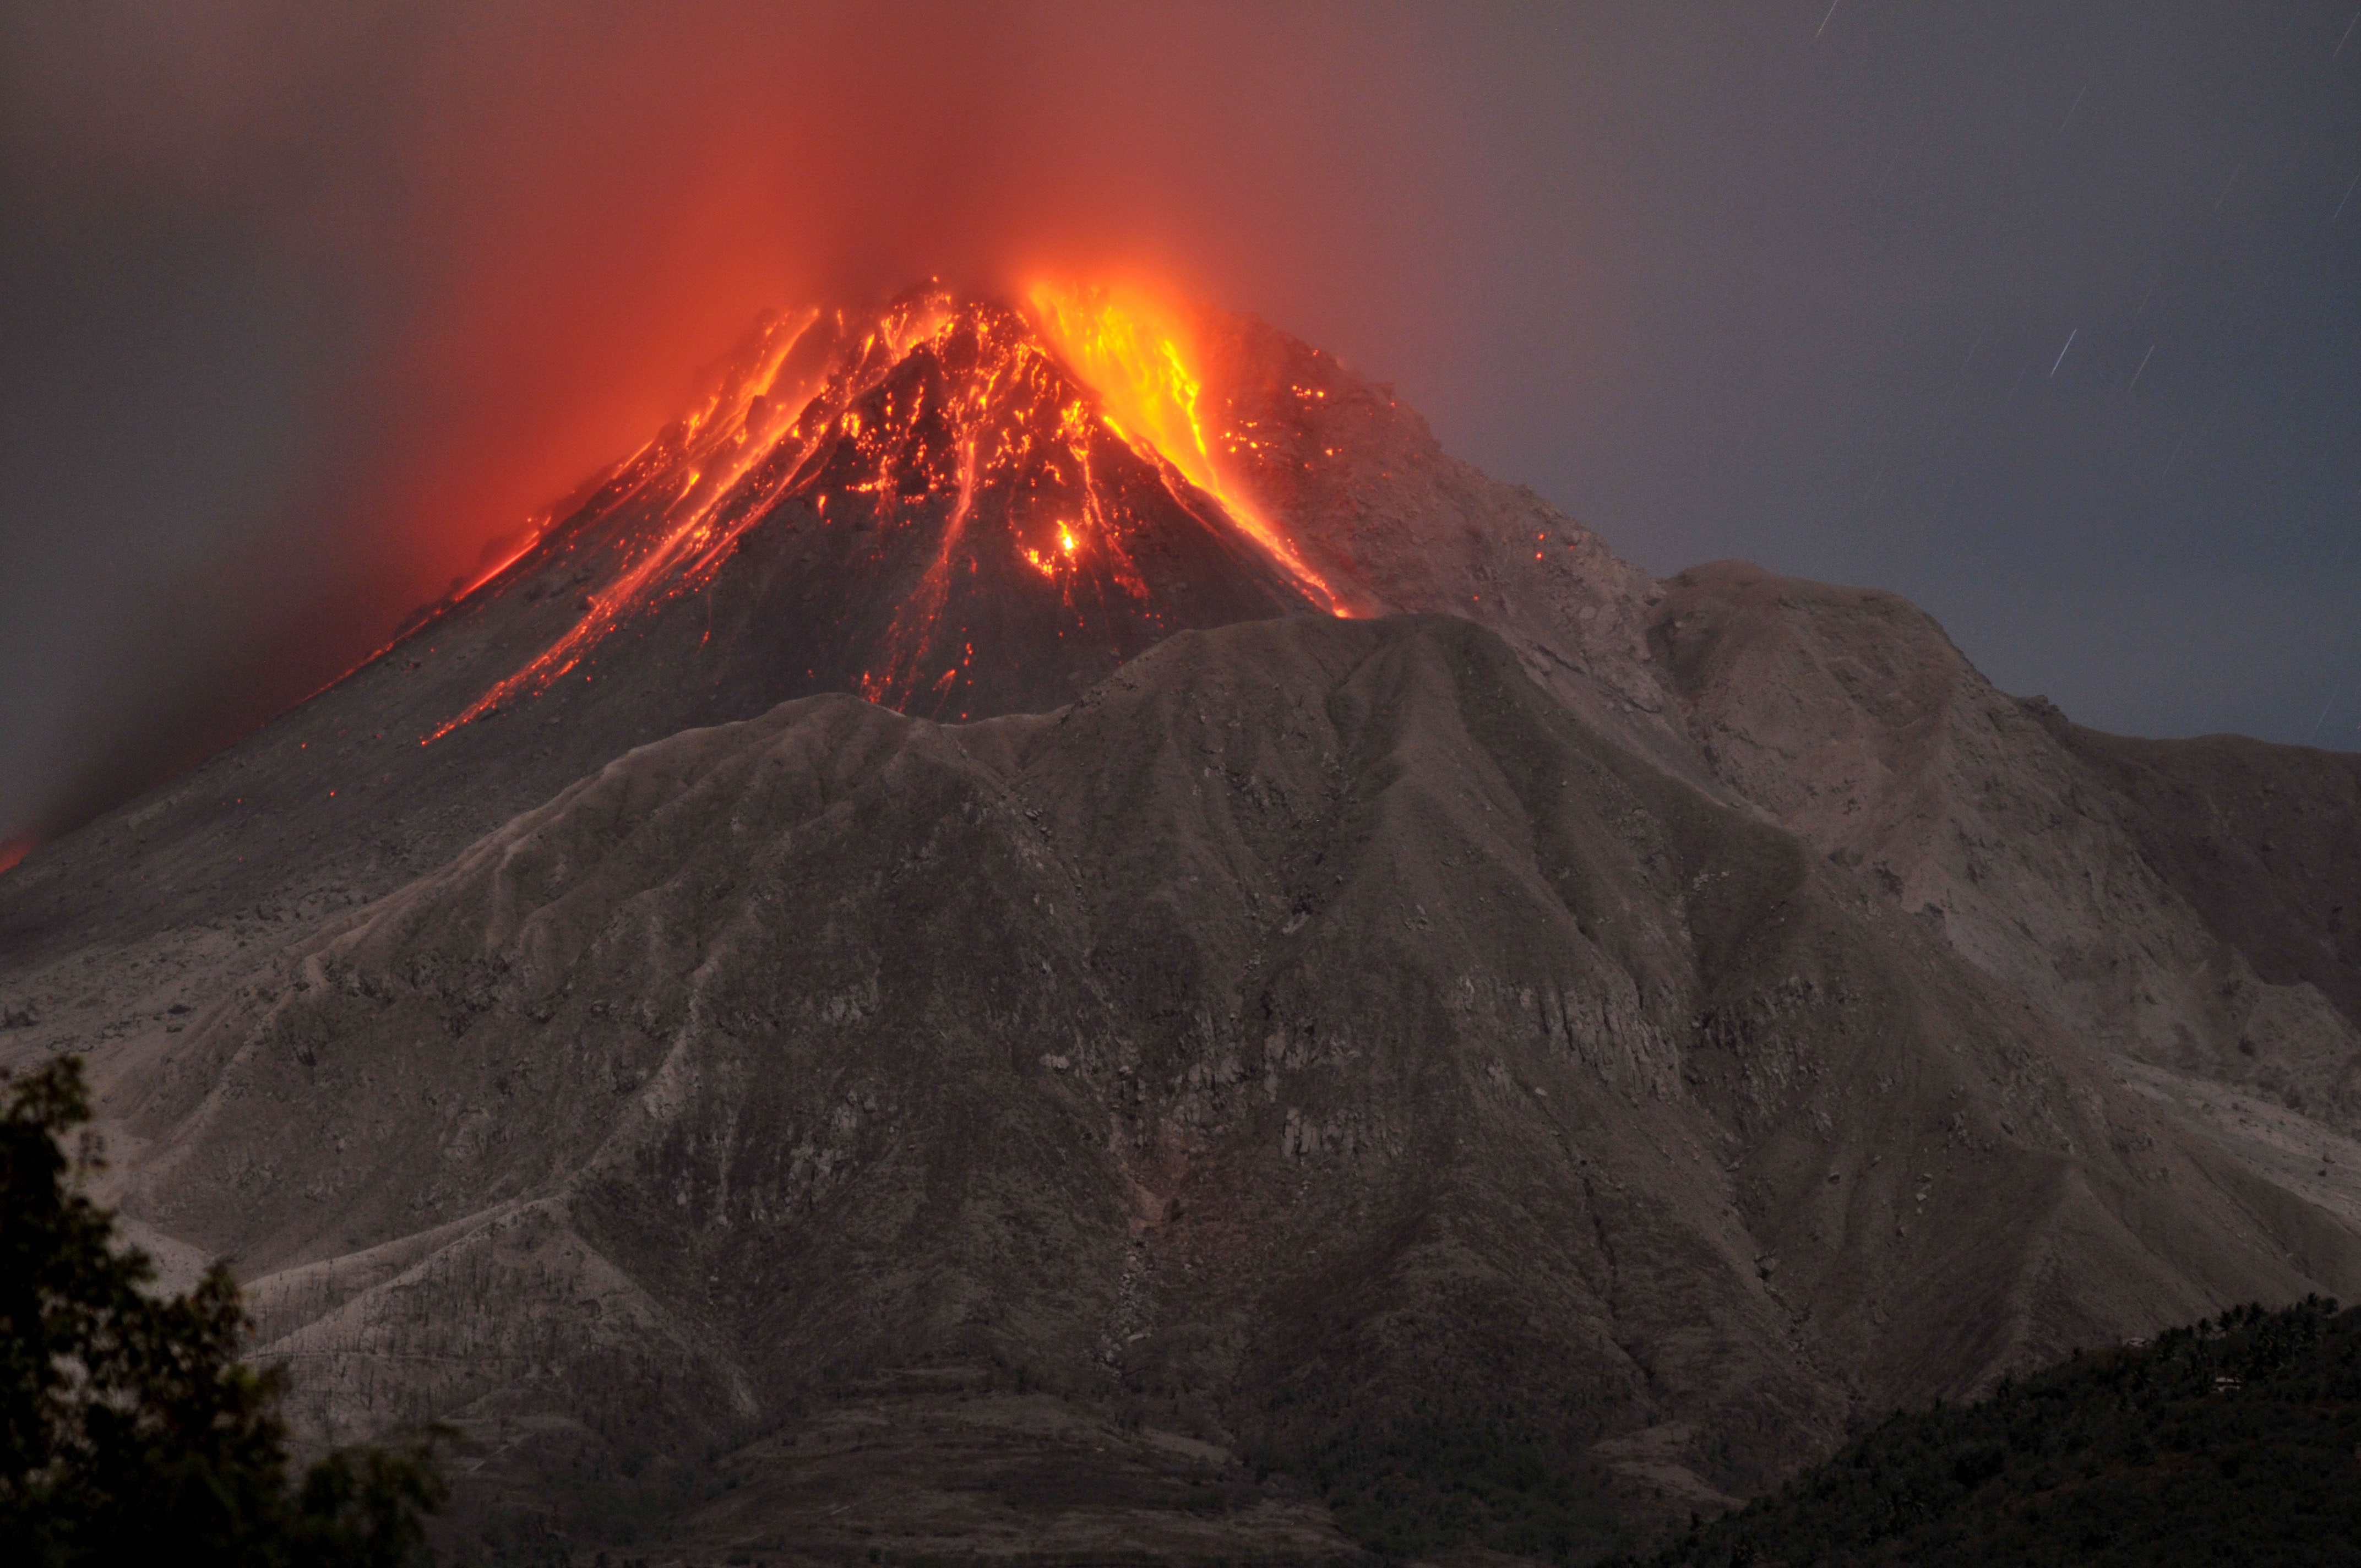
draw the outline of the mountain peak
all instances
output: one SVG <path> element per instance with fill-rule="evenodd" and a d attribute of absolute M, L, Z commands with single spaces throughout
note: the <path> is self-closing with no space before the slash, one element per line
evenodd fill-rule
<path fill-rule="evenodd" d="M 1109 667 L 1180 627 L 1300 610 L 1343 610 L 1345 602 L 1225 476 L 1220 449 L 1238 440 L 1199 409 L 1203 385 L 1177 340 L 1102 291 L 1037 288 L 1024 307 L 926 285 L 871 312 L 805 310 L 765 319 L 702 402 L 635 451 L 570 515 L 548 517 L 514 554 L 443 608 L 482 610 L 512 595 L 531 603 L 586 583 L 542 648 L 425 736 L 428 740 L 576 675 L 591 682 L 602 649 L 681 599 L 715 593 L 725 576 L 752 575 L 767 598 L 827 578 L 829 613 L 793 618 L 826 642 L 813 656 L 840 665 L 828 681 L 890 707 L 948 718 L 1028 705 L 1036 693 L 1044 641 L 1103 649 Z"/>
<path fill-rule="evenodd" d="M 1684 753 L 1643 663 L 1642 576 L 1530 493 L 1497 484 L 1444 453 L 1418 415 L 1328 355 L 1255 319 L 1111 289 L 1041 285 L 1017 300 L 962 295 L 930 281 L 882 304 L 767 314 L 677 418 L 532 524 L 351 674 L 139 805 L 8 873 L 0 938 L 38 942 L 87 917 L 141 930 L 225 895 L 288 898 L 291 878 L 336 899 L 391 880 L 635 749 L 684 729 L 744 719 L 804 696 L 848 692 L 920 718 L 952 722 L 1060 707 L 1171 633 L 1283 616 L 1447 611 L 1494 627 L 1575 712 L 1682 768 Z M 131 889 L 100 887 L 71 868 L 126 837 L 177 847 Z"/>

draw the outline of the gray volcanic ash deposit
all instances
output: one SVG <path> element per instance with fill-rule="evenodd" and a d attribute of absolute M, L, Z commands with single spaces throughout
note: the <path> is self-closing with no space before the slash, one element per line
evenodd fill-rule
<path fill-rule="evenodd" d="M 168 1265 L 234 1256 L 312 1438 L 348 1442 L 439 1420 L 463 1431 L 456 1530 L 707 1559 L 893 1552 L 1302 1558 L 1348 1552 L 1400 1510 L 1458 1508 L 1477 1536 L 1539 1519 L 1578 1549 L 1763 1488 L 1894 1406 L 1972 1393 L 2006 1371 L 2245 1301 L 2361 1291 L 2359 760 L 2237 741 L 2119 741 L 1995 692 L 1906 604 L 1720 565 L 1655 584 L 1539 501 L 1456 464 L 1393 399 L 1264 325 L 1203 317 L 1196 347 L 1212 439 L 1235 460 L 1200 471 L 1148 438 L 1069 322 L 923 291 L 878 313 L 772 323 L 716 398 L 369 665 L 199 770 L 0 875 L 5 1059 L 87 1051 L 116 1157 L 108 1191 Z M 1464 1501 L 1505 1444 L 1538 1481 Z"/>

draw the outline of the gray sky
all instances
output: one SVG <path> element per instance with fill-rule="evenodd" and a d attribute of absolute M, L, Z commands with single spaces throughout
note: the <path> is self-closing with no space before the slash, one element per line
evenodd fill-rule
<path fill-rule="evenodd" d="M 2354 2 L 1916 5 L 1814 0 L 1801 5 L 1667 5 L 1526 14 L 1461 57 L 1464 102 L 1510 185 L 1482 241 L 1496 262 L 1499 306 L 1466 366 L 1425 399 L 1450 444 L 1491 470 L 1532 482 L 1653 570 L 1740 555 L 1795 575 L 1894 588 L 1928 609 L 2004 689 L 2048 693 L 2078 719 L 2120 731 L 2177 736 L 2220 729 L 2361 750 L 2361 35 Z"/>
<path fill-rule="evenodd" d="M 1400 387 L 1455 452 L 1552 498 L 1653 571 L 1734 555 L 1804 576 L 1895 588 L 1930 609 L 1993 680 L 2108 729 L 2168 736 L 2220 729 L 2361 750 L 2361 0 L 1575 5 L 1112 7 L 568 4 L 352 5 L 150 3 L 0 8 L 0 830 L 71 817 L 203 751 L 346 666 L 533 506 L 653 429 L 760 304 L 1038 265 L 1141 264 L 1227 306 L 1256 311 Z"/>

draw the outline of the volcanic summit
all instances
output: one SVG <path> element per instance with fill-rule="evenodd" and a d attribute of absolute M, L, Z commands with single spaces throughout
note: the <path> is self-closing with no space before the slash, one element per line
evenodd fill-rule
<path fill-rule="evenodd" d="M 1641 1541 L 1667 1520 L 1768 1487 L 1878 1413 L 2238 1301 L 2361 1288 L 2360 759 L 2242 741 L 2126 742 L 1996 691 L 1908 604 L 1722 563 L 1657 584 L 1541 500 L 1453 460 L 1392 394 L 1264 323 L 1064 287 L 996 302 L 928 285 L 879 307 L 768 318 L 690 412 L 589 484 L 349 676 L 177 782 L 37 852 L 0 880 L 6 1058 L 86 1052 L 118 1154 L 112 1196 L 170 1262 L 235 1256 L 315 1440 L 451 1422 L 467 1455 L 456 1529 L 568 1547 L 835 1561 L 861 1552 L 1305 1559 L 1445 1538 L 1558 1555 Z M 2213 853 L 2226 832 L 2285 853 Z"/>
<path fill-rule="evenodd" d="M 666 610 L 685 601 L 703 621 L 697 646 L 714 651 L 692 677 L 716 688 L 752 681 L 766 690 L 848 689 L 902 710 L 954 718 L 1051 705 L 1177 628 L 1335 607 L 1327 587 L 1265 528 L 1249 527 L 1151 445 L 1136 444 L 1022 314 L 1001 303 L 958 303 L 928 289 L 864 319 L 812 311 L 766 323 L 708 402 L 632 455 L 580 508 L 466 598 L 556 599 L 567 621 L 544 650 L 427 738 L 541 694 L 571 676 L 595 681 L 602 643 L 620 634 L 662 640 Z M 1166 399 L 1204 460 L 1192 386 L 1176 362 L 1142 367 L 1148 393 Z M 1139 356 L 1138 326 L 1105 306 L 1086 329 Z M 759 674 L 732 667 L 748 658 L 769 662 Z"/>
<path fill-rule="evenodd" d="M 693 409 L 532 523 L 489 567 L 413 617 L 390 648 L 173 789 L 147 839 L 177 846 L 128 889 L 27 867 L 0 928 L 22 944 L 52 928 L 169 920 L 219 897 L 285 901 L 296 884 L 374 884 L 391 861 L 441 854 L 632 748 L 693 726 L 752 717 L 796 696 L 842 690 L 917 716 L 951 720 L 1058 707 L 1171 631 L 1301 612 L 1462 611 L 1510 634 L 1537 674 L 1595 719 L 1663 754 L 1666 732 L 1631 658 L 1641 639 L 1635 576 L 1581 528 L 1445 456 L 1418 417 L 1328 357 L 1251 319 L 1157 308 L 1103 290 L 1038 286 L 1020 304 L 962 298 L 929 283 L 879 307 L 785 313 L 760 323 Z M 1612 690 L 1563 677 L 1595 662 Z"/>

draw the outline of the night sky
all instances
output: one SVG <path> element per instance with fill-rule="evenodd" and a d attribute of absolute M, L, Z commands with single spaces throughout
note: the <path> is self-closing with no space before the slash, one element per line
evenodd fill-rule
<path fill-rule="evenodd" d="M 1652 571 L 1737 555 L 1793 574 L 1894 588 L 1928 609 L 1993 680 L 2107 729 L 2169 736 L 2219 730 L 2361 750 L 2361 14 L 2355 0 L 1930 5 L 1858 0 L 1493 7 L 1187 7 L 544 4 L 322 6 L 226 2 L 0 8 L 0 832 L 60 827 L 195 757 L 346 668 L 533 510 L 649 433 L 763 305 L 886 292 L 931 271 L 991 288 L 1038 269 L 1134 272 L 1277 323 L 1398 387 L 1456 453 L 1547 496 Z"/>

